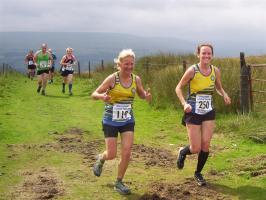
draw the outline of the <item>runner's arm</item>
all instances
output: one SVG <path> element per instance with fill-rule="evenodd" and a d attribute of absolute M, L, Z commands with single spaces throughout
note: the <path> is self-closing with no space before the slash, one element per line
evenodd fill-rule
<path fill-rule="evenodd" d="M 219 69 L 215 67 L 215 69 L 214 67 L 216 77 L 215 84 L 216 90 L 218 94 L 224 98 L 225 105 L 226 104 L 231 104 L 231 100 L 227 93 L 224 90 L 222 86 L 221 79 L 221 74 Z"/>
<path fill-rule="evenodd" d="M 100 99 L 104 101 L 105 102 L 110 102 L 111 98 L 108 94 L 109 90 L 113 87 L 115 80 L 115 78 L 113 74 L 111 75 L 109 75 L 101 84 L 92 94 L 91 96 L 94 100 L 98 100 Z"/>
<path fill-rule="evenodd" d="M 76 62 L 77 60 L 75 56 L 73 55 L 72 54 L 73 60 L 73 62 Z"/>
<path fill-rule="evenodd" d="M 36 52 L 34 55 L 33 60 L 37 68 L 39 67 L 37 61 L 37 57 L 39 52 Z"/>
<path fill-rule="evenodd" d="M 183 94 L 182 90 L 184 86 L 188 84 L 190 80 L 194 77 L 194 69 L 195 68 L 191 67 L 189 68 L 188 68 L 177 85 L 175 90 L 176 94 L 180 101 L 183 107 L 185 112 L 189 112 L 193 109 L 192 108 L 186 101 L 183 95 Z"/>
<path fill-rule="evenodd" d="M 146 101 L 151 102 L 152 98 L 152 96 L 150 92 L 150 88 L 149 87 L 146 91 L 143 87 L 141 80 L 139 76 L 136 76 L 136 83 L 137 87 L 136 90 L 139 97 L 146 100 Z"/>
<path fill-rule="evenodd" d="M 49 66 L 52 67 L 53 59 L 53 55 L 52 57 L 51 53 L 49 53 Z"/>
<path fill-rule="evenodd" d="M 60 63 L 60 65 L 64 67 L 67 66 L 68 63 L 65 63 L 64 61 L 66 56 L 64 55 L 61 60 Z"/>

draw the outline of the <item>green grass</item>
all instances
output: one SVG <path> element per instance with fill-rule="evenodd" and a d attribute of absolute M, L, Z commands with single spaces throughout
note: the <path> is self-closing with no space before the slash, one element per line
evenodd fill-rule
<path fill-rule="evenodd" d="M 187 177 L 191 177 L 195 168 L 196 162 L 195 158 L 189 158 L 184 169 L 180 171 L 173 167 L 164 168 L 157 166 L 147 168 L 144 161 L 134 161 L 130 164 L 125 177 L 125 182 L 133 189 L 133 194 L 127 197 L 123 197 L 113 191 L 113 183 L 116 178 L 118 159 L 106 162 L 102 176 L 98 178 L 92 174 L 90 165 L 86 162 L 85 155 L 77 148 L 81 147 L 85 150 L 91 146 L 81 146 L 99 139 L 102 143 L 96 148 L 95 153 L 104 148 L 101 127 L 101 119 L 103 111 L 104 102 L 91 100 L 90 95 L 97 85 L 100 78 L 96 82 L 87 78 L 75 78 L 73 88 L 74 96 L 69 96 L 61 93 L 61 79 L 56 76 L 55 83 L 47 86 L 47 96 L 42 96 L 36 93 L 37 85 L 36 80 L 31 81 L 20 75 L 13 74 L 6 77 L 0 76 L 0 199 L 12 199 L 13 195 L 23 184 L 25 180 L 25 172 L 37 173 L 43 167 L 51 169 L 63 184 L 64 194 L 57 199 L 137 199 L 149 190 L 150 184 L 154 182 L 160 182 L 182 184 Z M 265 160 L 261 160 L 266 153 L 265 143 L 257 143 L 249 136 L 263 137 L 266 131 L 265 118 L 265 112 L 251 114 L 246 116 L 234 114 L 217 114 L 215 134 L 212 143 L 212 152 L 204 170 L 206 177 L 216 191 L 229 196 L 233 199 L 259 199 L 266 194 L 266 175 L 252 176 L 252 172 L 260 170 L 259 166 L 265 170 Z M 187 144 L 187 138 L 186 129 L 180 123 L 182 114 L 180 109 L 175 109 L 171 106 L 164 108 L 156 108 L 137 98 L 134 107 L 136 122 L 135 143 L 150 147 L 169 150 L 176 157 L 178 147 Z M 82 130 L 82 143 L 74 142 L 72 148 L 70 143 L 61 143 L 74 151 L 63 152 L 56 138 L 68 135 L 64 132 L 73 128 Z M 52 145 L 59 148 L 41 148 L 42 145 Z M 212 170 L 216 171 L 217 175 L 209 175 Z"/>

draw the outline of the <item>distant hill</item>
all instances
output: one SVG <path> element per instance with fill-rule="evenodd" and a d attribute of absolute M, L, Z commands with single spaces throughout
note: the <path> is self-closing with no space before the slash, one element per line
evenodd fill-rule
<path fill-rule="evenodd" d="M 106 62 L 112 62 L 113 60 L 122 49 L 127 48 L 132 48 L 135 52 L 137 57 L 139 57 L 156 53 L 174 53 L 178 54 L 183 53 L 191 53 L 195 47 L 195 43 L 175 38 L 155 37 L 143 37 L 126 34 L 113 33 L 75 32 L 0 32 L 0 63 L 6 62 L 23 72 L 25 68 L 23 61 L 25 56 L 29 49 L 38 50 L 42 43 L 48 43 L 48 48 L 52 48 L 58 57 L 57 61 L 57 65 L 63 55 L 64 55 L 66 47 L 71 47 L 74 49 L 74 53 L 80 62 L 82 70 L 86 70 L 88 65 L 89 59 L 93 65 L 99 64 L 102 59 Z"/>
<path fill-rule="evenodd" d="M 48 48 L 52 48 L 56 54 L 58 58 L 56 62 L 57 66 L 67 47 L 71 47 L 74 48 L 74 53 L 80 62 L 81 64 L 81 70 L 87 70 L 88 66 L 88 61 L 90 61 L 92 66 L 99 65 L 102 59 L 106 62 L 111 62 L 123 48 L 131 48 L 135 51 L 137 58 L 146 55 L 158 53 L 171 53 L 175 54 L 190 53 L 194 53 L 196 45 L 203 41 L 188 41 L 172 37 L 144 37 L 127 34 L 113 33 L 81 32 L 0 32 L 0 64 L 4 62 L 9 64 L 22 71 L 26 68 L 23 61 L 25 56 L 29 49 L 38 50 L 42 43 L 48 43 Z M 210 41 L 214 46 L 214 56 L 225 57 L 239 56 L 240 51 L 244 52 L 248 55 L 259 55 L 266 54 L 266 39 L 262 38 L 245 39 L 244 42 L 240 39 L 236 41 L 229 38 Z"/>

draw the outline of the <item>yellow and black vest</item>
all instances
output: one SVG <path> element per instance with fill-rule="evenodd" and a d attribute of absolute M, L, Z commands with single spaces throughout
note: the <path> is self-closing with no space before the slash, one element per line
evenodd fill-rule
<path fill-rule="evenodd" d="M 115 79 L 115 83 L 114 87 L 109 90 L 108 94 L 111 98 L 111 102 L 110 103 L 106 103 L 105 108 L 103 120 L 103 123 L 116 126 L 124 125 L 128 123 L 133 123 L 134 121 L 133 110 L 132 112 L 134 98 L 136 93 L 136 75 L 132 74 L 131 75 L 132 79 L 132 83 L 129 87 L 125 87 L 121 84 L 119 74 L 119 72 L 115 72 L 117 73 L 114 73 Z M 114 112 L 116 104 L 117 105 L 128 105 L 128 107 L 131 107 L 129 113 L 131 117 L 130 119 L 114 120 L 114 115 L 113 110 Z"/>
<path fill-rule="evenodd" d="M 196 99 L 197 95 L 210 95 L 212 96 L 214 91 L 215 85 L 216 76 L 215 75 L 215 70 L 213 65 L 210 66 L 211 70 L 211 72 L 210 74 L 206 76 L 201 73 L 198 65 L 197 64 L 192 66 L 194 70 L 195 73 L 193 78 L 190 80 L 189 85 L 187 102 L 192 106 L 192 112 L 195 113 Z M 213 101 L 211 101 L 211 105 L 213 109 Z"/>

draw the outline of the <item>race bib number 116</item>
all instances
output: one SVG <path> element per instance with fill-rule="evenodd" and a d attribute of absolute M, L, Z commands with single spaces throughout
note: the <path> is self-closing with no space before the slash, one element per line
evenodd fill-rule
<path fill-rule="evenodd" d="M 131 119 L 131 114 L 130 116 L 131 110 L 131 104 L 114 104 L 113 107 L 113 113 L 112 120 L 115 121 L 127 121 Z"/>

